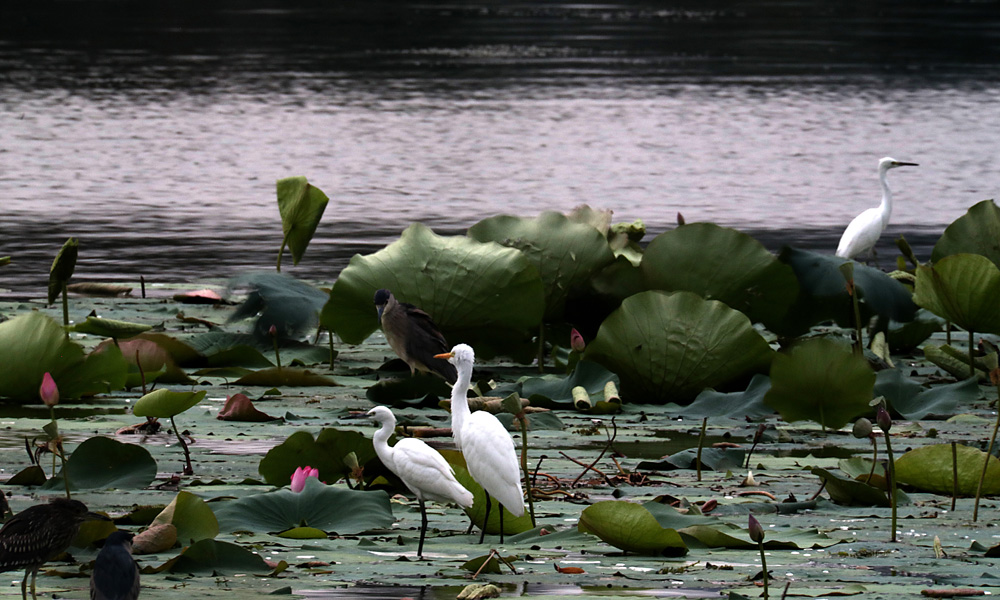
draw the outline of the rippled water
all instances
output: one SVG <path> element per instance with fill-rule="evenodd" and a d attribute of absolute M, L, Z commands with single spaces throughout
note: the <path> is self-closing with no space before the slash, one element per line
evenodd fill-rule
<path fill-rule="evenodd" d="M 304 174 L 333 199 L 303 263 L 289 273 L 331 280 L 354 252 L 371 252 L 391 241 L 408 223 L 421 220 L 441 232 L 458 232 L 497 212 L 532 215 L 546 209 L 568 210 L 581 203 L 614 210 L 616 220 L 644 219 L 651 237 L 673 226 L 679 211 L 688 222 L 707 220 L 753 232 L 772 249 L 788 243 L 832 251 L 843 227 L 856 213 L 879 202 L 876 161 L 885 154 L 922 165 L 890 173 L 897 203 L 889 233 L 906 235 L 924 255 L 945 225 L 1000 188 L 997 157 L 1000 41 L 996 4 L 874 3 L 866 12 L 852 12 L 834 3 L 746 3 L 464 4 L 375 3 L 366 10 L 306 3 L 277 8 L 261 2 L 211 10 L 189 5 L 100 3 L 125 12 L 50 15 L 24 10 L 7 19 L 0 54 L 0 256 L 13 255 L 14 263 L 0 269 L 0 286 L 14 296 L 42 293 L 52 257 L 68 235 L 81 238 L 78 280 L 175 280 L 220 276 L 271 264 L 281 237 L 274 192 L 276 178 Z M 71 33 L 76 19 L 89 19 L 90 39 Z"/>

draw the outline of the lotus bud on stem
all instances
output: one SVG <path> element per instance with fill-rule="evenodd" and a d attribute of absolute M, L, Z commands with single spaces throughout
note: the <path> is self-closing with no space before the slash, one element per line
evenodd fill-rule
<path fill-rule="evenodd" d="M 749 469 L 752 455 L 756 447 L 761 440 L 766 429 L 766 423 L 760 423 L 757 428 L 754 434 L 751 447 L 747 455 L 744 467 L 745 468 Z"/>
<path fill-rule="evenodd" d="M 890 497 L 891 513 L 891 531 L 890 542 L 896 542 L 897 516 L 896 481 L 893 452 L 891 446 L 891 437 L 889 433 L 892 423 L 891 418 L 883 403 L 877 408 L 876 420 L 879 427 L 883 432 L 885 440 L 888 462 L 886 472 Z"/>
<path fill-rule="evenodd" d="M 763 542 L 765 535 L 763 528 L 757 519 L 752 514 L 748 514 L 748 528 L 750 539 L 757 544 L 761 558 L 763 581 L 763 599 L 767 600 L 769 596 L 768 586 L 769 580 Z"/>

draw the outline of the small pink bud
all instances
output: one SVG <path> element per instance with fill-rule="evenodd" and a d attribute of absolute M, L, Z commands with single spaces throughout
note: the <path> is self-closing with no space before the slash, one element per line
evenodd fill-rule
<path fill-rule="evenodd" d="M 756 518 L 751 514 L 749 514 L 748 525 L 749 535 L 751 540 L 758 544 L 762 542 L 764 538 L 764 529 Z"/>
<path fill-rule="evenodd" d="M 318 469 L 306 466 L 304 467 L 298 467 L 291 477 L 290 487 L 293 492 L 298 493 L 304 489 L 306 481 L 310 476 L 318 479 L 319 472 Z"/>
<path fill-rule="evenodd" d="M 271 337 L 276 337 L 277 335 L 277 331 L 276 327 L 273 323 L 269 328 L 268 333 Z"/>
<path fill-rule="evenodd" d="M 586 347 L 586 343 L 582 335 L 574 328 L 572 328 L 570 336 L 570 342 L 572 350 L 578 352 L 582 353 Z"/>
<path fill-rule="evenodd" d="M 43 377 L 39 390 L 39 395 L 46 406 L 53 407 L 59 403 L 59 391 L 56 383 L 48 371 L 46 372 Z"/>
<path fill-rule="evenodd" d="M 888 433 L 892 424 L 891 418 L 884 406 L 880 405 L 876 414 L 876 420 L 879 427 L 884 433 Z"/>

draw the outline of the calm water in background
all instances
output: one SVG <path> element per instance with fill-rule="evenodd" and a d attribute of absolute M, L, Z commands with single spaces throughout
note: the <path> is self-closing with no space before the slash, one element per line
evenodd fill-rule
<path fill-rule="evenodd" d="M 945 225 L 1000 189 L 1000 4 L 960 2 L 775 2 L 557 3 L 286 3 L 84 2 L 3 5 L 0 29 L 0 256 L 13 255 L 14 263 L 0 269 L 0 295 L 42 296 L 51 259 L 67 236 L 77 236 L 82 244 L 75 280 L 170 281 L 223 276 L 272 265 L 281 234 L 273 182 L 288 175 L 305 175 L 332 198 L 304 262 L 288 273 L 331 281 L 354 253 L 370 253 L 390 242 L 411 222 L 422 221 L 441 233 L 457 233 L 493 213 L 533 215 L 544 209 L 568 210 L 581 203 L 614 210 L 616 221 L 645 220 L 648 239 L 674 226 L 679 211 L 689 222 L 707 220 L 751 232 L 772 249 L 786 243 L 831 252 L 849 219 L 880 200 L 875 165 L 884 154 L 922 164 L 889 175 L 896 201 L 892 224 L 880 247 L 889 257 L 894 236 L 904 233 L 924 258 Z"/>

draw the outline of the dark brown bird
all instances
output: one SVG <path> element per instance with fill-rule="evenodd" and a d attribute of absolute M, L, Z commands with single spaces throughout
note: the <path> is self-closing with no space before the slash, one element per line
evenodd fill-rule
<path fill-rule="evenodd" d="M 411 304 L 398 302 L 388 289 L 380 289 L 375 294 L 374 299 L 383 331 L 390 346 L 399 357 L 410 366 L 411 374 L 418 371 L 435 373 L 453 385 L 457 378 L 457 372 L 454 366 L 444 359 L 435 358 L 435 355 L 447 352 L 450 347 L 442 334 L 427 313 Z"/>
<path fill-rule="evenodd" d="M 25 574 L 21 587 L 23 600 L 27 600 L 26 586 L 29 573 L 31 577 L 31 596 L 36 599 L 35 581 L 38 571 L 42 565 L 65 551 L 77 534 L 82 522 L 93 519 L 108 520 L 106 516 L 90 512 L 82 502 L 58 496 L 47 504 L 34 505 L 15 515 L 0 528 L 0 572 L 24 568 Z"/>
<path fill-rule="evenodd" d="M 109 535 L 96 559 L 90 582 L 90 600 L 136 600 L 140 591 L 140 572 L 131 554 L 133 534 L 129 532 L 118 530 Z"/>

